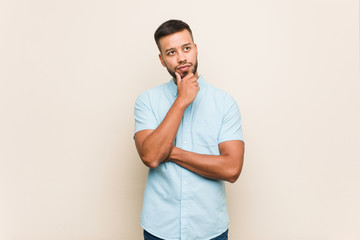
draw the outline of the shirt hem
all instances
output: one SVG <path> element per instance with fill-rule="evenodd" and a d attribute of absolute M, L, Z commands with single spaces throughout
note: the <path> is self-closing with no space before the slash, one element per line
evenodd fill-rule
<path fill-rule="evenodd" d="M 230 138 L 222 139 L 220 140 L 219 138 L 219 143 L 220 143 L 228 141 L 237 140 L 239 140 L 245 143 L 244 139 L 236 137 L 232 138 Z"/>
<path fill-rule="evenodd" d="M 227 224 L 227 227 L 224 227 L 226 228 L 219 233 L 214 234 L 214 235 L 207 238 L 201 239 L 198 240 L 205 240 L 212 239 L 219 236 L 225 232 L 225 231 L 229 229 L 229 224 Z"/>
<path fill-rule="evenodd" d="M 141 223 L 142 224 L 140 224 L 143 229 L 153 235 L 159 238 L 160 238 L 168 240 L 181 240 L 181 238 L 168 238 L 157 234 L 150 229 L 146 227 Z M 217 237 L 222 234 L 227 230 L 228 230 L 230 226 L 229 225 L 228 223 L 225 228 L 218 233 L 217 233 L 212 236 L 206 237 L 207 238 L 196 239 L 199 240 L 207 240 Z"/>
<path fill-rule="evenodd" d="M 150 229 L 146 227 L 142 224 L 140 224 L 142 228 L 151 234 L 159 238 L 165 239 L 168 240 L 180 240 L 180 238 L 169 238 L 159 235 L 158 234 L 154 232 Z"/>

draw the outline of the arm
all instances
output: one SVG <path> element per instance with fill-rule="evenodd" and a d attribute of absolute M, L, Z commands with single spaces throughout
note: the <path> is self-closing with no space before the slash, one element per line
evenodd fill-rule
<path fill-rule="evenodd" d="M 243 163 L 244 149 L 244 145 L 243 141 L 237 140 L 233 140 L 231 141 L 226 141 L 219 144 L 220 155 L 209 155 L 199 154 L 183 150 L 177 147 L 173 147 L 171 152 L 167 161 L 171 161 L 181 166 L 202 176 L 213 179 L 224 180 L 233 183 L 237 180 L 241 172 L 242 167 Z"/>
<path fill-rule="evenodd" d="M 173 144 L 181 121 L 185 110 L 194 100 L 199 90 L 197 79 L 193 74 L 189 74 L 182 80 L 180 74 L 176 73 L 177 79 L 178 96 L 160 125 L 154 130 L 144 130 L 140 131 L 135 134 L 135 143 L 140 157 L 145 165 L 151 168 L 155 168 L 168 157 L 173 147 Z"/>

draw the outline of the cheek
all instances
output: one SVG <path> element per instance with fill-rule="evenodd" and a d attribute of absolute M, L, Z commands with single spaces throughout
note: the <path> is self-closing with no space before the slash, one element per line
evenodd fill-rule
<path fill-rule="evenodd" d="M 192 56 L 188 56 L 191 57 L 188 59 L 191 59 L 194 64 L 196 62 L 197 56 L 196 52 L 194 52 L 190 55 Z"/>
<path fill-rule="evenodd" d="M 166 62 L 166 66 L 171 69 L 174 69 L 177 65 L 175 64 L 177 64 L 175 60 L 175 63 L 172 59 L 168 59 Z"/>

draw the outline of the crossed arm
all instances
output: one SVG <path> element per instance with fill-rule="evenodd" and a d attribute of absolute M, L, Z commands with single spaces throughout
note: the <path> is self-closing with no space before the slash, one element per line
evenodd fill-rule
<path fill-rule="evenodd" d="M 226 141 L 218 144 L 220 155 L 213 155 L 199 154 L 181 149 L 173 145 L 179 126 L 185 110 L 190 103 L 194 100 L 199 89 L 196 79 L 190 74 L 182 80 L 178 77 L 178 96 L 162 122 L 155 130 L 144 130 L 140 131 L 135 134 L 135 141 L 138 153 L 144 164 L 151 168 L 155 168 L 164 161 L 171 161 L 200 175 L 208 178 L 228 181 L 232 183 L 236 181 L 240 174 L 243 164 L 244 144 L 241 140 Z"/>
<path fill-rule="evenodd" d="M 213 155 L 199 154 L 181 149 L 172 145 L 151 148 L 151 145 L 158 146 L 156 139 L 152 136 L 157 135 L 159 140 L 164 139 L 166 135 L 157 134 L 157 130 L 146 130 L 140 131 L 135 134 L 135 138 L 136 146 L 140 156 L 144 163 L 146 165 L 151 168 L 155 168 L 162 162 L 171 161 L 200 175 L 208 178 L 227 181 L 233 183 L 237 180 L 241 172 L 243 162 L 244 144 L 241 140 L 226 141 L 219 144 L 219 149 L 220 155 Z M 147 140 L 152 138 L 154 142 Z M 160 154 L 161 151 L 164 154 Z M 149 156 L 154 156 L 153 158 Z"/>

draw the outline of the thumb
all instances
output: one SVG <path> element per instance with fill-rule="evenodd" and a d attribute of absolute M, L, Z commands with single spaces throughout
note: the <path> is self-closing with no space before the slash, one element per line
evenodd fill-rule
<path fill-rule="evenodd" d="M 175 72 L 177 85 L 181 82 L 181 75 L 177 72 Z"/>

